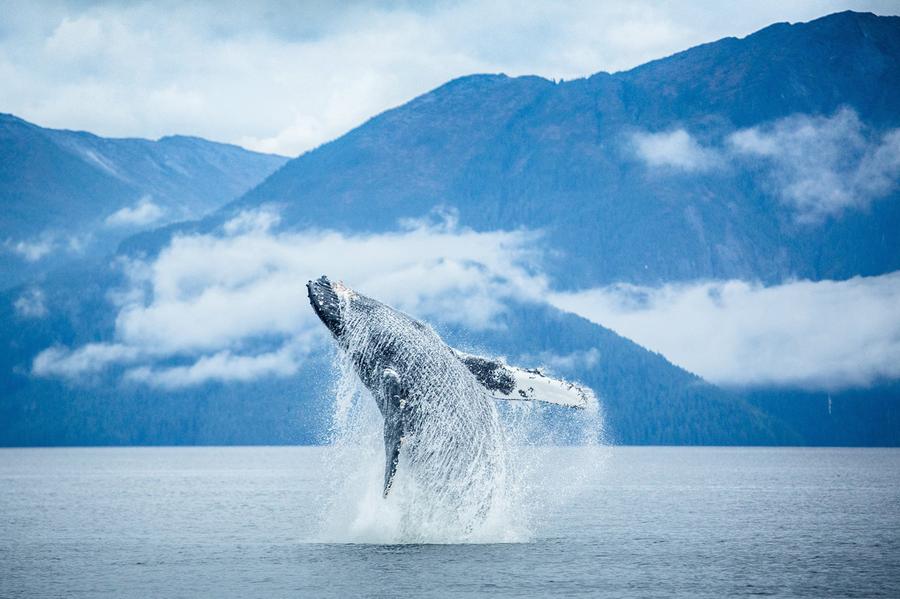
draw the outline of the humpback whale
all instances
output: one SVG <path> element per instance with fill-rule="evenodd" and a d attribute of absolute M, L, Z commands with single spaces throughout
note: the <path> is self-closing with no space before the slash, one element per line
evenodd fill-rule
<path fill-rule="evenodd" d="M 384 420 L 385 469 L 382 494 L 386 499 L 391 491 L 402 455 L 404 472 L 408 466 L 419 487 L 449 503 L 459 502 L 461 496 L 480 495 L 473 505 L 488 505 L 505 466 L 501 449 L 503 430 L 494 400 L 535 400 L 573 408 L 585 408 L 593 398 L 591 390 L 579 385 L 547 376 L 539 370 L 513 367 L 499 359 L 472 355 L 449 347 L 430 326 L 400 311 L 323 276 L 307 283 L 309 300 L 315 313 L 332 334 L 341 352 L 364 385 L 371 393 Z"/>

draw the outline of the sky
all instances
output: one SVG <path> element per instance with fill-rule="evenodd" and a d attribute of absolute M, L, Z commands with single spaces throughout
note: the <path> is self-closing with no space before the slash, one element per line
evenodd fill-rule
<path fill-rule="evenodd" d="M 845 9 L 900 15 L 900 2 L 811 0 L 732 2 L 555 2 L 544 0 L 525 2 L 219 2 L 197 3 L 160 2 L 0 1 L 0 109 L 47 127 L 87 130 L 104 136 L 157 138 L 168 134 L 188 134 L 237 144 L 257 150 L 295 156 L 348 131 L 373 116 L 459 76 L 475 73 L 535 74 L 554 79 L 573 79 L 597 72 L 623 70 L 724 36 L 744 36 L 776 21 L 802 21 Z"/>

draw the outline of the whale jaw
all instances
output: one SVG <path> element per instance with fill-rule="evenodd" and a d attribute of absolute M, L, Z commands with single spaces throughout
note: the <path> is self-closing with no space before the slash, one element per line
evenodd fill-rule
<path fill-rule="evenodd" d="M 324 275 L 313 281 L 308 281 L 307 285 L 308 295 L 312 308 L 320 319 L 336 338 L 340 338 L 344 331 L 344 319 L 342 313 L 342 304 L 340 295 L 347 289 L 339 283 L 333 283 Z"/>

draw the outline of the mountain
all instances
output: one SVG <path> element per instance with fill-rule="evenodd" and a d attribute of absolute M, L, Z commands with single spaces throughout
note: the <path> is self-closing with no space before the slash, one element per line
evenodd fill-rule
<path fill-rule="evenodd" d="M 201 217 L 250 189 L 282 165 L 287 158 L 247 151 L 240 147 L 183 136 L 164 137 L 157 141 L 138 139 L 109 139 L 83 132 L 45 129 L 8 114 L 0 114 L 0 202 L 4 208 L 0 224 L 0 267 L 3 273 L 2 287 L 9 287 L 82 255 L 99 256 L 110 252 L 120 240 L 146 227 Z"/>
<path fill-rule="evenodd" d="M 122 367 L 96 372 L 75 382 L 37 376 L 30 370 L 34 357 L 47 347 L 110 343 L 116 339 L 116 291 L 124 287 L 123 274 L 109 265 L 124 257 L 152 259 L 178 234 L 226 235 L 223 225 L 242 214 L 276 205 L 282 232 L 330 229 L 354 235 L 396 231 L 400 221 L 425 217 L 439 206 L 455 214 L 462 226 L 479 231 L 541 230 L 542 267 L 554 289 L 579 289 L 614 282 L 650 284 L 726 277 L 775 283 L 796 277 L 818 279 L 887 273 L 900 268 L 900 208 L 895 144 L 900 144 L 900 19 L 848 12 L 797 25 L 777 24 L 742 39 L 725 38 L 625 72 L 557 83 L 537 77 L 475 76 L 461 78 L 375 117 L 350 133 L 290 161 L 244 195 L 202 219 L 177 223 L 124 238 L 114 259 L 92 259 L 45 277 L 39 288 L 43 317 L 25 317 L 19 309 L 32 287 L 11 288 L 0 294 L 0 371 L 0 444 L 253 443 L 312 442 L 327 430 L 325 402 L 332 370 L 325 345 L 312 352 L 296 374 L 237 383 L 206 383 L 178 391 L 147 387 L 122 377 Z M 873 389 L 826 394 L 782 389 L 725 390 L 715 387 L 603 327 L 545 305 L 508 300 L 496 328 L 474 333 L 439 319 L 433 323 L 452 345 L 506 356 L 527 366 L 554 356 L 595 356 L 589 360 L 556 360 L 558 372 L 594 386 L 603 401 L 612 438 L 621 443 L 811 444 L 900 445 L 898 388 L 890 381 Z M 253 354 L 273 341 L 247 338 L 240 349 Z"/>
<path fill-rule="evenodd" d="M 753 154 L 736 155 L 731 135 L 758 126 L 764 134 L 788 136 L 793 115 L 816 119 L 827 139 L 829 126 L 858 127 L 876 151 L 881 135 L 900 126 L 900 18 L 845 12 L 798 25 L 776 24 L 743 39 L 726 38 L 623 72 L 558 83 L 536 77 L 481 75 L 460 78 L 376 117 L 342 137 L 294 159 L 266 181 L 196 227 L 209 231 L 241 210 L 275 202 L 283 207 L 283 220 L 295 227 L 326 227 L 346 231 L 381 231 L 393 229 L 399 219 L 421 217 L 437 206 L 454 207 L 462 224 L 480 230 L 541 228 L 552 251 L 554 283 L 561 288 L 577 288 L 623 281 L 646 284 L 684 280 L 737 278 L 776 282 L 791 278 L 837 279 L 890 272 L 900 267 L 900 193 L 895 185 L 870 201 L 821 215 L 797 212 L 802 198 L 783 197 L 775 187 L 787 189 L 831 175 L 847 184 L 863 176 L 864 165 L 835 156 L 833 168 L 807 174 L 790 166 Z M 635 135 L 664 134 L 681 130 L 690 138 L 661 138 L 675 151 L 709 157 L 708 164 L 684 162 L 684 156 L 670 155 L 671 164 L 649 165 L 636 154 Z M 158 248 L 166 236 L 133 239 L 130 249 Z M 825 163 L 827 147 L 814 143 L 796 153 L 822 152 Z M 847 194 L 871 192 L 848 187 Z"/>

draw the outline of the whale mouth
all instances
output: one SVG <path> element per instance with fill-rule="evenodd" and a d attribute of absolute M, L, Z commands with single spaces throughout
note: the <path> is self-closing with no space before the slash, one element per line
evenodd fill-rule
<path fill-rule="evenodd" d="M 346 288 L 340 283 L 333 283 L 324 275 L 318 279 L 307 282 L 308 296 L 313 310 L 335 337 L 339 337 L 343 332 L 342 304 L 340 295 L 344 295 Z"/>

